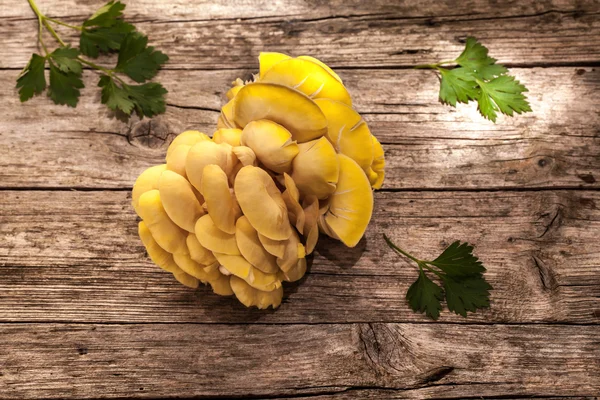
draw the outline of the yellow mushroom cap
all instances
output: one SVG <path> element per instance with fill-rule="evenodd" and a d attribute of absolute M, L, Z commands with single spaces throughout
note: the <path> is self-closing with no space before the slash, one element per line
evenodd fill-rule
<path fill-rule="evenodd" d="M 371 180 L 372 187 L 375 189 L 379 189 L 382 187 L 385 175 L 385 160 L 384 151 L 380 143 L 375 136 L 372 136 L 373 146 L 374 151 L 373 152 L 374 159 L 372 164 L 371 169 L 376 176 L 375 180 Z"/>
<path fill-rule="evenodd" d="M 294 89 L 280 85 L 268 83 L 252 83 L 244 86 L 238 93 L 235 99 L 234 118 L 236 123 L 244 128 L 249 122 L 264 119 L 273 121 L 285 127 L 292 135 L 292 139 L 300 143 L 305 142 L 323 136 L 327 131 L 327 122 L 324 115 L 314 101 L 304 94 Z"/>
<path fill-rule="evenodd" d="M 317 64 L 323 68 L 328 72 L 338 81 L 343 84 L 342 80 L 336 72 L 334 71 L 327 65 L 321 61 L 313 57 L 309 56 L 300 56 L 296 58 L 300 59 L 307 60 Z"/>
<path fill-rule="evenodd" d="M 289 172 L 293 158 L 298 154 L 298 146 L 296 142 L 292 140 L 292 136 L 290 132 L 282 126 L 274 122 L 267 120 L 257 120 L 248 123 L 244 128 L 241 137 L 241 144 L 252 149 L 259 161 L 266 167 L 277 173 Z"/>
<path fill-rule="evenodd" d="M 225 128 L 234 128 L 236 129 L 241 127 L 236 123 L 234 116 L 235 107 L 237 95 L 236 93 L 236 97 L 233 98 L 221 108 L 221 113 L 220 118 L 222 119 L 225 126 L 223 127 L 219 127 L 220 129 Z M 239 95 L 239 92 L 241 89 L 237 91 Z"/>
<path fill-rule="evenodd" d="M 146 249 L 147 252 L 152 261 L 163 270 L 173 273 L 181 272 L 181 270 L 174 261 L 172 254 L 166 251 L 158 245 L 144 221 L 140 221 L 138 225 L 138 232 L 141 240 Z"/>
<path fill-rule="evenodd" d="M 167 158 L 178 146 L 183 145 L 193 146 L 195 144 L 200 141 L 210 140 L 209 136 L 199 131 L 189 130 L 190 131 L 185 131 L 180 134 L 172 141 L 167 150 Z"/>
<path fill-rule="evenodd" d="M 137 214 L 140 215 L 138 210 L 139 198 L 142 194 L 146 192 L 154 189 L 158 189 L 158 185 L 159 179 L 161 175 L 167 168 L 166 164 L 156 165 L 158 166 L 149 167 L 139 175 L 134 184 L 132 192 L 132 205 Z"/>
<path fill-rule="evenodd" d="M 282 287 L 279 287 L 272 291 L 267 292 L 256 289 L 252 287 L 242 279 L 239 278 L 234 275 L 230 275 L 230 284 L 233 291 L 239 301 L 247 307 L 257 306 L 260 309 L 265 309 L 271 306 L 276 309 L 281 303 L 283 292 Z"/>
<path fill-rule="evenodd" d="M 358 163 L 361 168 L 365 171 L 369 170 L 373 161 L 373 145 L 371 133 L 366 123 L 362 118 L 355 110 L 343 103 L 328 99 L 319 99 L 315 101 L 326 117 L 328 122 L 328 132 L 326 136 L 338 152 L 348 156 Z"/>
<path fill-rule="evenodd" d="M 327 234 L 342 241 L 347 247 L 354 247 L 362 237 L 369 223 L 373 209 L 373 195 L 370 183 L 363 171 L 353 159 L 339 153 L 340 172 L 336 190 L 330 197 L 328 211 L 320 217 L 320 222 Z"/>
<path fill-rule="evenodd" d="M 186 242 L 191 258 L 198 263 L 207 266 L 213 265 L 216 261 L 213 253 L 200 244 L 195 234 L 189 233 L 186 239 Z"/>
<path fill-rule="evenodd" d="M 290 59 L 291 57 L 285 54 L 276 52 L 261 52 L 258 57 L 259 61 L 259 78 L 262 78 L 264 75 L 271 67 L 280 62 L 287 59 Z"/>
<path fill-rule="evenodd" d="M 202 177 L 205 166 L 212 164 L 219 165 L 227 175 L 233 169 L 233 160 L 234 156 L 230 145 L 226 143 L 217 144 L 212 141 L 204 141 L 198 143 L 191 148 L 187 156 L 186 163 L 186 170 L 187 176 L 191 184 L 202 193 Z"/>
<path fill-rule="evenodd" d="M 299 144 L 299 153 L 294 159 L 292 165 L 292 172 L 291 176 L 300 192 L 304 195 L 314 195 L 319 199 L 323 199 L 327 197 L 335 191 L 339 173 L 339 168 L 337 156 L 335 150 L 332 145 L 326 138 L 323 137 L 309 142 Z"/>
<path fill-rule="evenodd" d="M 273 290 L 281 286 L 281 282 L 278 278 L 277 274 L 266 274 L 253 266 L 242 256 L 237 256 L 215 253 L 215 255 L 219 263 L 230 273 L 244 280 L 253 287 L 260 290 L 269 291 Z"/>
<path fill-rule="evenodd" d="M 274 273 L 278 271 L 278 267 L 275 256 L 271 255 L 262 245 L 259 239 L 257 231 L 251 225 L 246 216 L 241 216 L 236 223 L 236 242 L 242 256 L 252 265 L 258 269 L 266 273 Z"/>
<path fill-rule="evenodd" d="M 176 254 L 172 257 L 176 263 L 183 271 L 192 276 L 198 279 L 204 283 L 218 279 L 220 275 L 218 269 L 210 269 L 206 270 L 204 265 L 198 263 L 191 259 L 189 255 L 185 254 Z"/>
<path fill-rule="evenodd" d="M 283 279 L 288 282 L 294 282 L 299 280 L 305 275 L 307 268 L 307 263 L 305 258 L 300 258 L 295 265 L 286 272 L 282 271 L 280 273 Z"/>
<path fill-rule="evenodd" d="M 182 271 L 177 273 L 173 273 L 173 275 L 177 281 L 186 286 L 190 288 L 195 289 L 199 287 L 199 280 L 192 276 Z"/>
<path fill-rule="evenodd" d="M 190 184 L 184 177 L 174 172 L 168 170 L 163 172 L 159 180 L 159 185 L 160 199 L 165 210 L 170 219 L 181 228 L 194 233 L 194 227 L 198 218 L 205 214 L 202 207 L 194 193 Z"/>
<path fill-rule="evenodd" d="M 234 294 L 230 284 L 230 277 L 219 273 L 219 277 L 216 279 L 209 282 L 212 288 L 214 293 L 223 296 L 229 296 Z"/>
<path fill-rule="evenodd" d="M 306 254 L 311 254 L 313 251 L 317 243 L 319 235 L 318 220 L 320 215 L 319 210 L 319 204 L 318 199 L 314 196 L 306 196 L 303 202 L 303 208 L 305 217 L 303 233 L 306 245 Z"/>
<path fill-rule="evenodd" d="M 140 216 L 150 231 L 153 237 L 162 248 L 170 253 L 188 253 L 186 242 L 187 232 L 178 226 L 170 219 L 163 206 L 159 190 L 154 189 L 142 194 L 139 199 L 139 206 Z"/>
<path fill-rule="evenodd" d="M 244 82 L 239 78 L 237 78 L 233 83 L 232 81 L 232 86 L 226 93 L 227 98 L 230 100 L 234 98 L 237 94 L 238 91 L 244 86 Z"/>
<path fill-rule="evenodd" d="M 267 252 L 272 255 L 278 258 L 282 258 L 284 257 L 287 240 L 273 240 L 259 233 L 258 234 L 259 240 Z"/>
<path fill-rule="evenodd" d="M 253 150 L 249 147 L 245 146 L 237 146 L 232 148 L 232 150 L 235 155 L 240 162 L 242 166 L 251 165 L 256 165 L 256 155 Z"/>
<path fill-rule="evenodd" d="M 294 230 L 290 238 L 286 242 L 283 257 L 277 258 L 277 263 L 281 270 L 285 272 L 289 270 L 292 266 L 296 265 L 299 258 L 305 257 L 305 251 L 304 247 L 300 242 L 298 234 Z"/>
<path fill-rule="evenodd" d="M 239 215 L 239 209 L 230 191 L 229 187 L 228 178 L 222 168 L 217 165 L 212 164 L 206 166 L 203 171 L 202 186 L 202 194 L 206 202 L 208 212 L 217 228 L 229 234 L 235 234 L 235 222 Z"/>
<path fill-rule="evenodd" d="M 292 230 L 289 221 L 286 207 L 279 190 L 272 179 L 267 172 L 262 169 L 250 165 L 242 168 L 238 173 L 235 179 L 234 187 L 235 195 L 243 213 L 254 228 L 261 234 L 273 240 L 283 240 L 290 237 Z"/>
<path fill-rule="evenodd" d="M 213 141 L 218 144 L 221 143 L 227 143 L 233 146 L 240 146 L 240 139 L 242 134 L 242 130 L 238 129 L 218 129 L 213 135 Z"/>
<path fill-rule="evenodd" d="M 264 75 L 260 78 L 260 82 L 280 84 L 297 90 L 305 94 L 311 98 L 326 98 L 336 100 L 352 106 L 351 98 L 347 90 L 342 83 L 327 70 L 319 64 L 309 60 L 297 58 L 283 60 L 277 63 L 267 70 Z"/>
<path fill-rule="evenodd" d="M 284 173 L 284 183 L 286 190 L 282 193 L 282 197 L 287 207 L 290 220 L 299 232 L 303 231 L 305 221 L 305 217 L 303 208 L 299 202 L 300 194 L 293 179 L 286 173 Z"/>
<path fill-rule="evenodd" d="M 195 227 L 195 236 L 203 247 L 215 253 L 222 253 L 232 255 L 240 255 L 240 253 L 236 243 L 235 235 L 224 232 L 217 228 L 210 215 L 207 214 L 197 220 Z"/>
<path fill-rule="evenodd" d="M 185 168 L 187 156 L 191 147 L 190 145 L 182 144 L 174 149 L 171 153 L 167 154 L 166 161 L 167 169 L 176 173 L 180 175 L 185 178 L 187 177 Z"/>

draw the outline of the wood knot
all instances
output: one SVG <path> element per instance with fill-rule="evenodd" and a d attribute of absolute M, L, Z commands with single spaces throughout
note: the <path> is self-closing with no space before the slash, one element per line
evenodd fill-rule
<path fill-rule="evenodd" d="M 132 122 L 127 133 L 127 139 L 130 144 L 153 149 L 159 149 L 167 146 L 175 135 L 170 132 L 169 125 L 164 117 L 159 116 L 154 118 L 139 120 L 136 122 Z"/>
<path fill-rule="evenodd" d="M 533 255 L 532 257 L 534 264 L 538 271 L 541 283 L 544 290 L 555 290 L 558 286 L 555 275 L 554 271 L 542 260 L 538 256 Z"/>

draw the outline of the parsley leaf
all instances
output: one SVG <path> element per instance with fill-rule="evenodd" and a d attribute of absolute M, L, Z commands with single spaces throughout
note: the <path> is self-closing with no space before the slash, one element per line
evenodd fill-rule
<path fill-rule="evenodd" d="M 441 287 L 435 283 L 425 275 L 424 271 L 421 268 L 418 279 L 410 286 L 407 292 L 406 299 L 414 312 L 425 313 L 429 317 L 436 321 L 439 317 L 442 307 L 440 302 L 444 297 L 444 293 Z"/>
<path fill-rule="evenodd" d="M 34 94 L 40 94 L 46 87 L 46 81 L 44 73 L 45 63 L 46 59 L 38 54 L 32 54 L 32 57 L 23 71 L 18 78 L 16 88 L 19 89 L 20 102 L 25 102 L 34 96 Z"/>
<path fill-rule="evenodd" d="M 100 78 L 98 86 L 102 88 L 102 94 L 101 101 L 111 109 L 116 111 L 119 110 L 129 115 L 134 109 L 140 117 L 146 116 L 150 117 L 165 112 L 166 106 L 165 95 L 167 91 L 161 84 L 152 82 L 140 85 L 128 85 L 122 82 L 117 82 L 111 77 L 104 75 Z"/>
<path fill-rule="evenodd" d="M 439 96 L 442 102 L 455 106 L 457 102 L 466 103 L 470 100 L 477 98 L 478 95 L 476 78 L 472 72 L 464 68 L 456 68 L 451 70 L 440 69 L 441 76 L 441 80 Z"/>
<path fill-rule="evenodd" d="M 72 72 L 80 76 L 82 72 L 82 65 L 77 59 L 80 53 L 78 49 L 68 46 L 58 48 L 52 52 L 49 56 L 55 63 L 60 70 L 65 73 Z"/>
<path fill-rule="evenodd" d="M 50 81 L 48 94 L 56 104 L 65 104 L 72 107 L 76 107 L 80 93 L 79 89 L 85 87 L 80 77 L 80 75 L 72 72 L 64 72 L 60 69 L 49 59 L 50 71 Z"/>
<path fill-rule="evenodd" d="M 155 51 L 153 47 L 147 47 L 148 38 L 137 32 L 132 32 L 126 36 L 121 44 L 117 65 L 114 71 L 122 72 L 129 76 L 130 78 L 139 83 L 143 82 L 154 77 L 161 66 L 168 60 L 168 56 L 159 51 Z"/>
<path fill-rule="evenodd" d="M 502 75 L 488 82 L 477 80 L 481 90 L 478 98 L 479 110 L 483 116 L 495 122 L 497 116 L 496 111 L 499 110 L 506 115 L 513 116 L 513 111 L 519 114 L 523 112 L 532 111 L 526 97 L 521 93 L 529 91 L 520 82 L 513 77 L 508 75 Z"/>
<path fill-rule="evenodd" d="M 488 49 L 482 45 L 474 37 L 467 37 L 465 49 L 455 61 L 459 65 L 475 73 L 480 77 L 484 79 L 492 79 L 493 77 L 501 75 L 507 72 L 507 69 L 503 66 L 495 64 L 496 60 L 488 56 Z"/>
<path fill-rule="evenodd" d="M 118 20 L 109 27 L 101 27 L 90 29 L 84 27 L 80 37 L 80 47 L 82 54 L 92 58 L 97 58 L 100 52 L 106 53 L 112 51 L 118 51 L 123 40 L 128 33 L 135 31 L 134 25 Z"/>
<path fill-rule="evenodd" d="M 441 307 L 441 301 L 445 298 L 449 310 L 466 317 L 467 311 L 474 312 L 478 309 L 489 307 L 489 291 L 493 289 L 487 282 L 483 276 L 485 269 L 479 259 L 472 253 L 473 247 L 467 243 L 454 242 L 442 252 L 442 254 L 432 261 L 420 260 L 407 253 L 392 243 L 384 233 L 384 238 L 389 247 L 398 253 L 407 257 L 416 262 L 419 268 L 419 277 L 410 287 L 406 296 L 407 300 L 413 311 L 423 313 L 434 320 L 438 318 Z M 443 289 L 426 275 L 427 271 L 436 275 L 443 284 Z"/>
<path fill-rule="evenodd" d="M 83 23 L 83 26 L 88 26 L 109 27 L 115 24 L 116 20 L 122 16 L 122 12 L 126 6 L 119 1 L 112 0 L 108 3 L 99 9 L 89 18 Z"/>

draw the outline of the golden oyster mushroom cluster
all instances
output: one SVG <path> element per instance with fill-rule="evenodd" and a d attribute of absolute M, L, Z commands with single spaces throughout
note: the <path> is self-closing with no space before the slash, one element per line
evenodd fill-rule
<path fill-rule="evenodd" d="M 229 102 L 224 105 L 212 138 L 198 131 L 186 131 L 175 138 L 167 150 L 166 163 L 146 169 L 136 180 L 132 194 L 133 207 L 142 220 L 139 224 L 139 235 L 152 261 L 186 286 L 197 288 L 200 282 L 210 285 L 218 295 L 235 295 L 246 307 L 279 307 L 283 294 L 282 283 L 300 280 L 306 271 L 306 256 L 314 251 L 320 232 L 339 240 L 349 247 L 355 246 L 364 234 L 373 210 L 373 189 L 381 188 L 384 177 L 384 151 L 365 122 L 353 108 L 350 96 L 338 75 L 319 60 L 306 56 L 294 58 L 278 53 L 260 53 L 260 74 L 251 82 L 236 81 L 227 94 Z"/>

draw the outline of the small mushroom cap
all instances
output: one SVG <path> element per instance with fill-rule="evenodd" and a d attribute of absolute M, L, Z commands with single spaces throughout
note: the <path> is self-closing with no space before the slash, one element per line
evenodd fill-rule
<path fill-rule="evenodd" d="M 228 178 L 222 168 L 217 165 L 212 164 L 206 166 L 203 171 L 202 186 L 202 194 L 206 202 L 208 212 L 217 228 L 229 234 L 235 234 L 235 222 L 239 215 L 239 209 L 230 191 L 229 187 Z"/>
<path fill-rule="evenodd" d="M 294 282 L 299 280 L 305 275 L 307 268 L 307 263 L 305 258 L 300 258 L 294 266 L 293 266 L 286 272 L 281 271 L 280 273 L 285 281 L 290 282 Z"/>
<path fill-rule="evenodd" d="M 225 125 L 225 128 L 232 128 L 236 129 L 241 127 L 235 122 L 234 116 L 235 106 L 237 95 L 233 98 L 221 108 L 221 117 Z M 237 91 L 239 95 L 239 92 L 241 89 Z M 221 127 L 218 128 L 221 129 Z"/>
<path fill-rule="evenodd" d="M 373 146 L 373 154 L 374 158 L 371 167 L 372 172 L 376 175 L 375 179 L 370 179 L 373 189 L 379 189 L 382 187 L 385 176 L 385 160 L 384 151 L 380 143 L 375 136 L 372 136 Z"/>
<path fill-rule="evenodd" d="M 262 78 L 268 70 L 276 64 L 284 60 L 292 58 L 286 54 L 275 52 L 261 52 L 259 55 L 259 78 Z"/>
<path fill-rule="evenodd" d="M 190 184 L 184 177 L 174 172 L 168 170 L 163 172 L 159 180 L 159 186 L 160 198 L 167 214 L 171 220 L 181 228 L 194 233 L 194 227 L 198 218 L 205 214 L 202 207 L 194 193 Z"/>
<path fill-rule="evenodd" d="M 242 130 L 238 129 L 218 129 L 213 135 L 213 141 L 218 144 L 221 143 L 227 143 L 233 146 L 240 146 L 240 139 L 242 134 Z"/>
<path fill-rule="evenodd" d="M 338 152 L 346 155 L 358 163 L 361 168 L 365 171 L 369 170 L 373 161 L 373 148 L 372 135 L 366 123 L 356 111 L 347 105 L 343 103 L 329 99 L 319 99 L 315 101 L 326 117 L 328 122 L 328 132 L 326 136 Z"/>
<path fill-rule="evenodd" d="M 314 195 L 319 199 L 323 199 L 327 197 L 335 191 L 339 173 L 339 164 L 335 150 L 332 145 L 326 138 L 323 137 L 309 142 L 299 144 L 299 153 L 294 159 L 292 165 L 292 172 L 291 176 L 300 192 L 304 195 Z"/>
<path fill-rule="evenodd" d="M 167 154 L 166 161 L 167 169 L 176 173 L 186 178 L 186 172 L 185 168 L 187 156 L 191 147 L 190 145 L 182 144 L 175 148 L 171 153 Z"/>
<path fill-rule="evenodd" d="M 328 72 L 338 81 L 343 84 L 342 80 L 337 73 L 333 71 L 330 67 L 321 61 L 313 57 L 309 56 L 299 56 L 298 59 L 301 59 L 310 61 L 320 66 L 326 70 Z"/>
<path fill-rule="evenodd" d="M 320 215 L 319 210 L 319 200 L 314 196 L 306 196 L 303 202 L 303 208 L 305 217 L 303 233 L 306 245 L 306 254 L 311 254 L 316 246 L 318 240 L 319 234 L 318 220 Z"/>
<path fill-rule="evenodd" d="M 299 143 L 304 142 L 323 136 L 327 131 L 327 122 L 324 115 L 314 101 L 304 94 L 294 89 L 280 85 L 268 83 L 252 83 L 244 86 L 238 93 L 235 99 L 234 119 L 239 126 L 244 127 L 250 122 L 264 119 L 273 121 L 285 127 L 292 135 L 292 139 Z"/>
<path fill-rule="evenodd" d="M 283 257 L 277 258 L 277 263 L 281 270 L 285 272 L 294 266 L 297 262 L 299 258 L 305 258 L 305 251 L 304 247 L 300 242 L 298 234 L 294 230 L 290 238 L 286 242 Z"/>
<path fill-rule="evenodd" d="M 283 289 L 281 286 L 269 292 L 262 291 L 254 288 L 247 283 L 242 279 L 239 278 L 234 275 L 230 275 L 230 284 L 233 291 L 239 301 L 247 307 L 257 306 L 260 309 L 265 309 L 271 306 L 276 309 L 281 303 L 283 293 Z"/>
<path fill-rule="evenodd" d="M 300 194 L 293 179 L 286 173 L 284 173 L 284 183 L 286 190 L 282 193 L 282 197 L 287 207 L 290 220 L 299 232 L 303 231 L 305 220 L 305 216 L 304 211 L 302 207 L 299 202 Z"/>
<path fill-rule="evenodd" d="M 209 282 L 215 294 L 223 296 L 229 296 L 234 294 L 230 284 L 230 277 L 219 273 L 219 277 L 215 280 Z"/>
<path fill-rule="evenodd" d="M 183 271 L 192 276 L 198 279 L 204 283 L 218 279 L 220 275 L 219 271 L 217 269 L 209 270 L 211 269 L 206 270 L 204 265 L 198 263 L 191 259 L 189 255 L 183 254 L 174 254 L 173 258 L 176 263 Z"/>
<path fill-rule="evenodd" d="M 232 150 L 235 155 L 240 162 L 242 166 L 251 165 L 256 165 L 256 155 L 253 150 L 249 147 L 245 146 L 237 146 L 232 148 Z M 238 171 L 239 173 L 239 168 Z"/>
<path fill-rule="evenodd" d="M 175 149 L 175 148 L 181 145 L 187 145 L 192 146 L 200 141 L 210 140 L 209 136 L 199 131 L 191 130 L 189 131 L 185 131 L 180 134 L 172 141 L 167 150 L 167 158 Z"/>
<path fill-rule="evenodd" d="M 172 255 L 159 246 L 152 236 L 144 221 L 140 221 L 138 225 L 138 232 L 141 240 L 149 256 L 154 263 L 162 269 L 169 272 L 174 273 L 182 272 L 181 270 L 174 261 Z"/>
<path fill-rule="evenodd" d="M 234 188 L 237 200 L 243 213 L 254 228 L 261 234 L 273 240 L 283 240 L 290 237 L 292 230 L 289 221 L 286 207 L 280 192 L 273 180 L 263 169 L 249 165 L 242 168 L 238 173 L 235 179 Z"/>
<path fill-rule="evenodd" d="M 267 70 L 265 74 L 260 78 L 260 82 L 280 84 L 297 90 L 305 94 L 311 98 L 326 98 L 336 100 L 352 106 L 352 100 L 347 90 L 340 81 L 319 64 L 305 59 L 297 58 L 283 60 L 277 63 Z"/>
<path fill-rule="evenodd" d="M 259 239 L 257 231 L 251 225 L 246 216 L 241 216 L 236 223 L 236 241 L 241 254 L 246 260 L 256 268 L 266 273 L 273 273 L 277 272 L 279 268 L 277 264 L 275 256 L 271 255 L 262 245 Z"/>
<path fill-rule="evenodd" d="M 159 179 L 161 175 L 167 168 L 166 164 L 162 164 L 155 166 L 148 168 L 139 175 L 134 184 L 132 192 L 132 205 L 137 214 L 140 215 L 138 209 L 139 202 L 139 198 L 142 194 L 146 192 L 154 189 L 158 189 L 158 185 Z"/>
<path fill-rule="evenodd" d="M 234 157 L 231 146 L 226 143 L 217 144 L 212 141 L 204 141 L 198 143 L 191 148 L 187 156 L 186 163 L 186 170 L 187 176 L 191 184 L 202 193 L 202 177 L 205 166 L 212 164 L 219 165 L 227 175 L 232 170 Z"/>
<path fill-rule="evenodd" d="M 232 81 L 232 86 L 226 93 L 227 98 L 230 100 L 234 98 L 242 87 L 244 86 L 244 82 L 239 78 L 237 78 L 233 83 Z"/>
<path fill-rule="evenodd" d="M 281 286 L 281 282 L 278 278 L 277 274 L 267 274 L 252 266 L 243 256 L 235 256 L 218 253 L 215 253 L 216 258 L 223 267 L 232 274 L 244 280 L 253 287 L 260 290 L 269 291 L 273 290 Z"/>
<path fill-rule="evenodd" d="M 240 255 L 240 253 L 235 240 L 235 235 L 224 232 L 217 228 L 210 215 L 207 214 L 197 220 L 195 227 L 195 236 L 203 247 L 215 253 L 221 253 L 231 255 Z"/>
<path fill-rule="evenodd" d="M 241 137 L 241 144 L 252 149 L 260 162 L 266 167 L 277 173 L 290 172 L 293 158 L 298 154 L 298 146 L 296 142 L 292 140 L 292 135 L 286 128 L 274 122 L 267 120 L 256 120 L 248 123 L 244 128 Z"/>
<path fill-rule="evenodd" d="M 259 240 L 267 252 L 274 256 L 278 258 L 282 258 L 284 257 L 287 240 L 273 240 L 259 233 L 258 234 Z"/>
<path fill-rule="evenodd" d="M 213 265 L 216 261 L 213 253 L 200 244 L 195 234 L 189 233 L 187 239 L 186 237 L 186 242 L 191 258 L 198 263 L 207 266 Z"/>
<path fill-rule="evenodd" d="M 173 275 L 177 281 L 186 286 L 193 289 L 197 289 L 199 286 L 199 280 L 192 276 L 182 271 L 178 273 L 173 273 Z"/>
<path fill-rule="evenodd" d="M 328 211 L 320 217 L 320 222 L 327 234 L 342 241 L 347 247 L 354 247 L 362 237 L 369 223 L 373 209 L 373 195 L 370 183 L 363 171 L 353 159 L 339 153 L 340 173 L 336 190 L 330 197 Z"/>
<path fill-rule="evenodd" d="M 139 199 L 139 206 L 140 216 L 150 231 L 153 237 L 162 248 L 170 253 L 188 253 L 186 244 L 187 232 L 178 226 L 170 219 L 163 206 L 159 190 L 154 189 L 142 194 Z"/>

